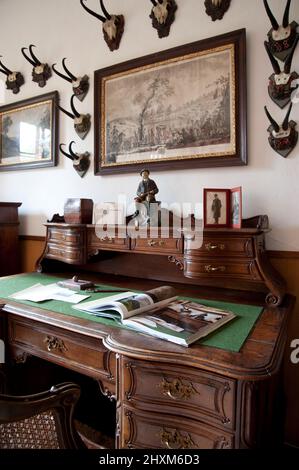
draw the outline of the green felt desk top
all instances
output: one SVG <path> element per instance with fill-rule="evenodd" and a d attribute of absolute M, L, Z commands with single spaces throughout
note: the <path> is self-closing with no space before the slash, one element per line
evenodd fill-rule
<path fill-rule="evenodd" d="M 199 302 L 206 305 L 230 310 L 237 315 L 237 318 L 230 323 L 224 326 L 204 339 L 200 340 L 199 344 L 218 348 L 238 353 L 258 318 L 263 310 L 262 307 L 208 300 L 196 299 L 188 297 L 183 297 L 186 299 Z M 62 279 L 44 274 L 30 273 L 0 279 L 0 299 L 8 300 L 10 295 L 29 287 L 37 283 L 46 285 Z M 12 301 L 26 305 L 75 317 L 83 318 L 109 326 L 113 326 L 117 328 L 127 328 L 118 324 L 114 320 L 92 316 L 87 313 L 74 310 L 70 303 L 52 300 L 39 303 L 35 303 L 27 301 Z M 93 293 L 86 301 L 99 299 L 108 296 L 108 293 Z M 101 285 L 100 287 L 113 290 L 113 286 Z"/>

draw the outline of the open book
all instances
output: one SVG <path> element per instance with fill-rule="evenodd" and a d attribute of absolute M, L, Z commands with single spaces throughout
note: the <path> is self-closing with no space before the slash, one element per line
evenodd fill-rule
<path fill-rule="evenodd" d="M 166 286 L 162 287 L 143 293 L 126 292 L 119 294 L 73 306 L 73 308 L 79 310 L 87 312 L 93 315 L 111 318 L 132 329 L 184 346 L 188 346 L 199 339 L 206 336 L 237 316 L 229 311 L 206 306 L 195 302 L 177 299 L 173 288 Z"/>

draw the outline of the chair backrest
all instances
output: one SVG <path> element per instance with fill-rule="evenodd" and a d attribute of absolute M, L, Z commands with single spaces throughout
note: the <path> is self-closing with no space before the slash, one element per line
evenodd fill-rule
<path fill-rule="evenodd" d="M 80 396 L 80 387 L 72 383 L 64 383 L 53 387 L 48 391 L 26 396 L 18 396 L 0 395 L 0 449 L 57 449 L 80 448 L 85 447 L 73 426 L 73 414 L 74 408 Z"/>

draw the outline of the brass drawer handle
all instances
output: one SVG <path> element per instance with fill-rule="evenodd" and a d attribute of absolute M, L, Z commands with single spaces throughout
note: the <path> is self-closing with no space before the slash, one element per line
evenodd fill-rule
<path fill-rule="evenodd" d="M 218 272 L 224 272 L 226 271 L 226 267 L 224 266 L 215 266 L 215 267 L 211 265 L 206 265 L 205 267 L 205 271 L 209 273 Z"/>
<path fill-rule="evenodd" d="M 159 247 L 161 247 L 165 245 L 165 241 L 159 240 L 161 241 L 148 240 L 148 242 L 147 242 L 149 247 L 161 246 Z"/>
<path fill-rule="evenodd" d="M 225 245 L 223 244 L 217 244 L 207 243 L 209 244 L 205 244 L 205 247 L 207 251 L 213 251 L 218 249 L 223 251 L 225 249 Z"/>
<path fill-rule="evenodd" d="M 46 343 L 47 349 L 50 352 L 57 350 L 62 353 L 66 352 L 67 350 L 67 348 L 62 340 L 56 337 L 48 335 L 45 339 L 44 342 Z"/>
<path fill-rule="evenodd" d="M 104 237 L 101 237 L 100 240 L 102 242 L 113 243 L 114 241 L 112 237 L 107 237 L 108 236 Z"/>
<path fill-rule="evenodd" d="M 188 400 L 195 394 L 198 393 L 195 389 L 192 383 L 190 383 L 187 385 L 182 382 L 181 379 L 176 379 L 171 382 L 169 382 L 164 378 L 162 382 L 159 385 L 160 388 L 163 394 L 168 396 L 172 399 L 177 400 L 177 399 Z"/>
<path fill-rule="evenodd" d="M 188 434 L 184 436 L 177 430 L 172 431 L 168 431 L 164 429 L 162 429 L 160 433 L 161 443 L 169 449 L 175 450 L 176 449 L 186 449 L 199 448 L 195 444 L 190 435 Z"/>

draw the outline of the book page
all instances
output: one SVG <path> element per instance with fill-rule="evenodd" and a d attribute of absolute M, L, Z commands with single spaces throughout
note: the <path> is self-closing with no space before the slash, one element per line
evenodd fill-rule
<path fill-rule="evenodd" d="M 190 301 L 178 300 L 171 303 L 164 308 L 158 308 L 151 311 L 149 315 L 145 315 L 135 316 L 122 322 L 127 326 L 138 331 L 185 346 L 187 346 L 197 340 L 205 336 L 229 321 L 236 317 L 232 312 L 202 305 Z"/>
<path fill-rule="evenodd" d="M 114 315 L 113 312 L 120 314 L 121 320 L 128 318 L 144 309 L 148 310 L 154 303 L 151 297 L 145 294 L 138 294 L 134 295 L 131 295 L 120 300 L 109 303 L 109 299 L 101 306 L 97 306 L 93 308 L 93 313 L 98 316 L 103 316 L 111 318 L 115 317 L 115 313 Z"/>
<path fill-rule="evenodd" d="M 119 317 L 123 320 L 142 313 L 163 307 L 174 301 L 178 297 L 174 296 L 159 301 L 156 299 L 162 299 L 161 291 L 164 295 L 169 294 L 173 294 L 173 290 L 172 290 L 166 286 L 168 288 L 164 290 L 161 288 L 158 289 L 158 295 L 155 295 L 155 290 L 150 291 L 143 293 L 126 292 L 116 295 L 107 297 L 82 304 L 79 306 L 73 306 L 73 308 L 84 311 L 99 316 L 110 316 L 108 318 Z"/>
<path fill-rule="evenodd" d="M 128 292 L 123 293 L 111 296 L 85 303 L 79 306 L 74 306 L 75 309 L 86 311 L 98 316 L 108 316 L 112 318 L 117 315 L 124 319 L 136 314 L 137 313 L 144 310 L 150 309 L 154 303 L 153 299 L 149 295 L 140 293 Z M 114 311 L 115 315 L 112 315 Z"/>

